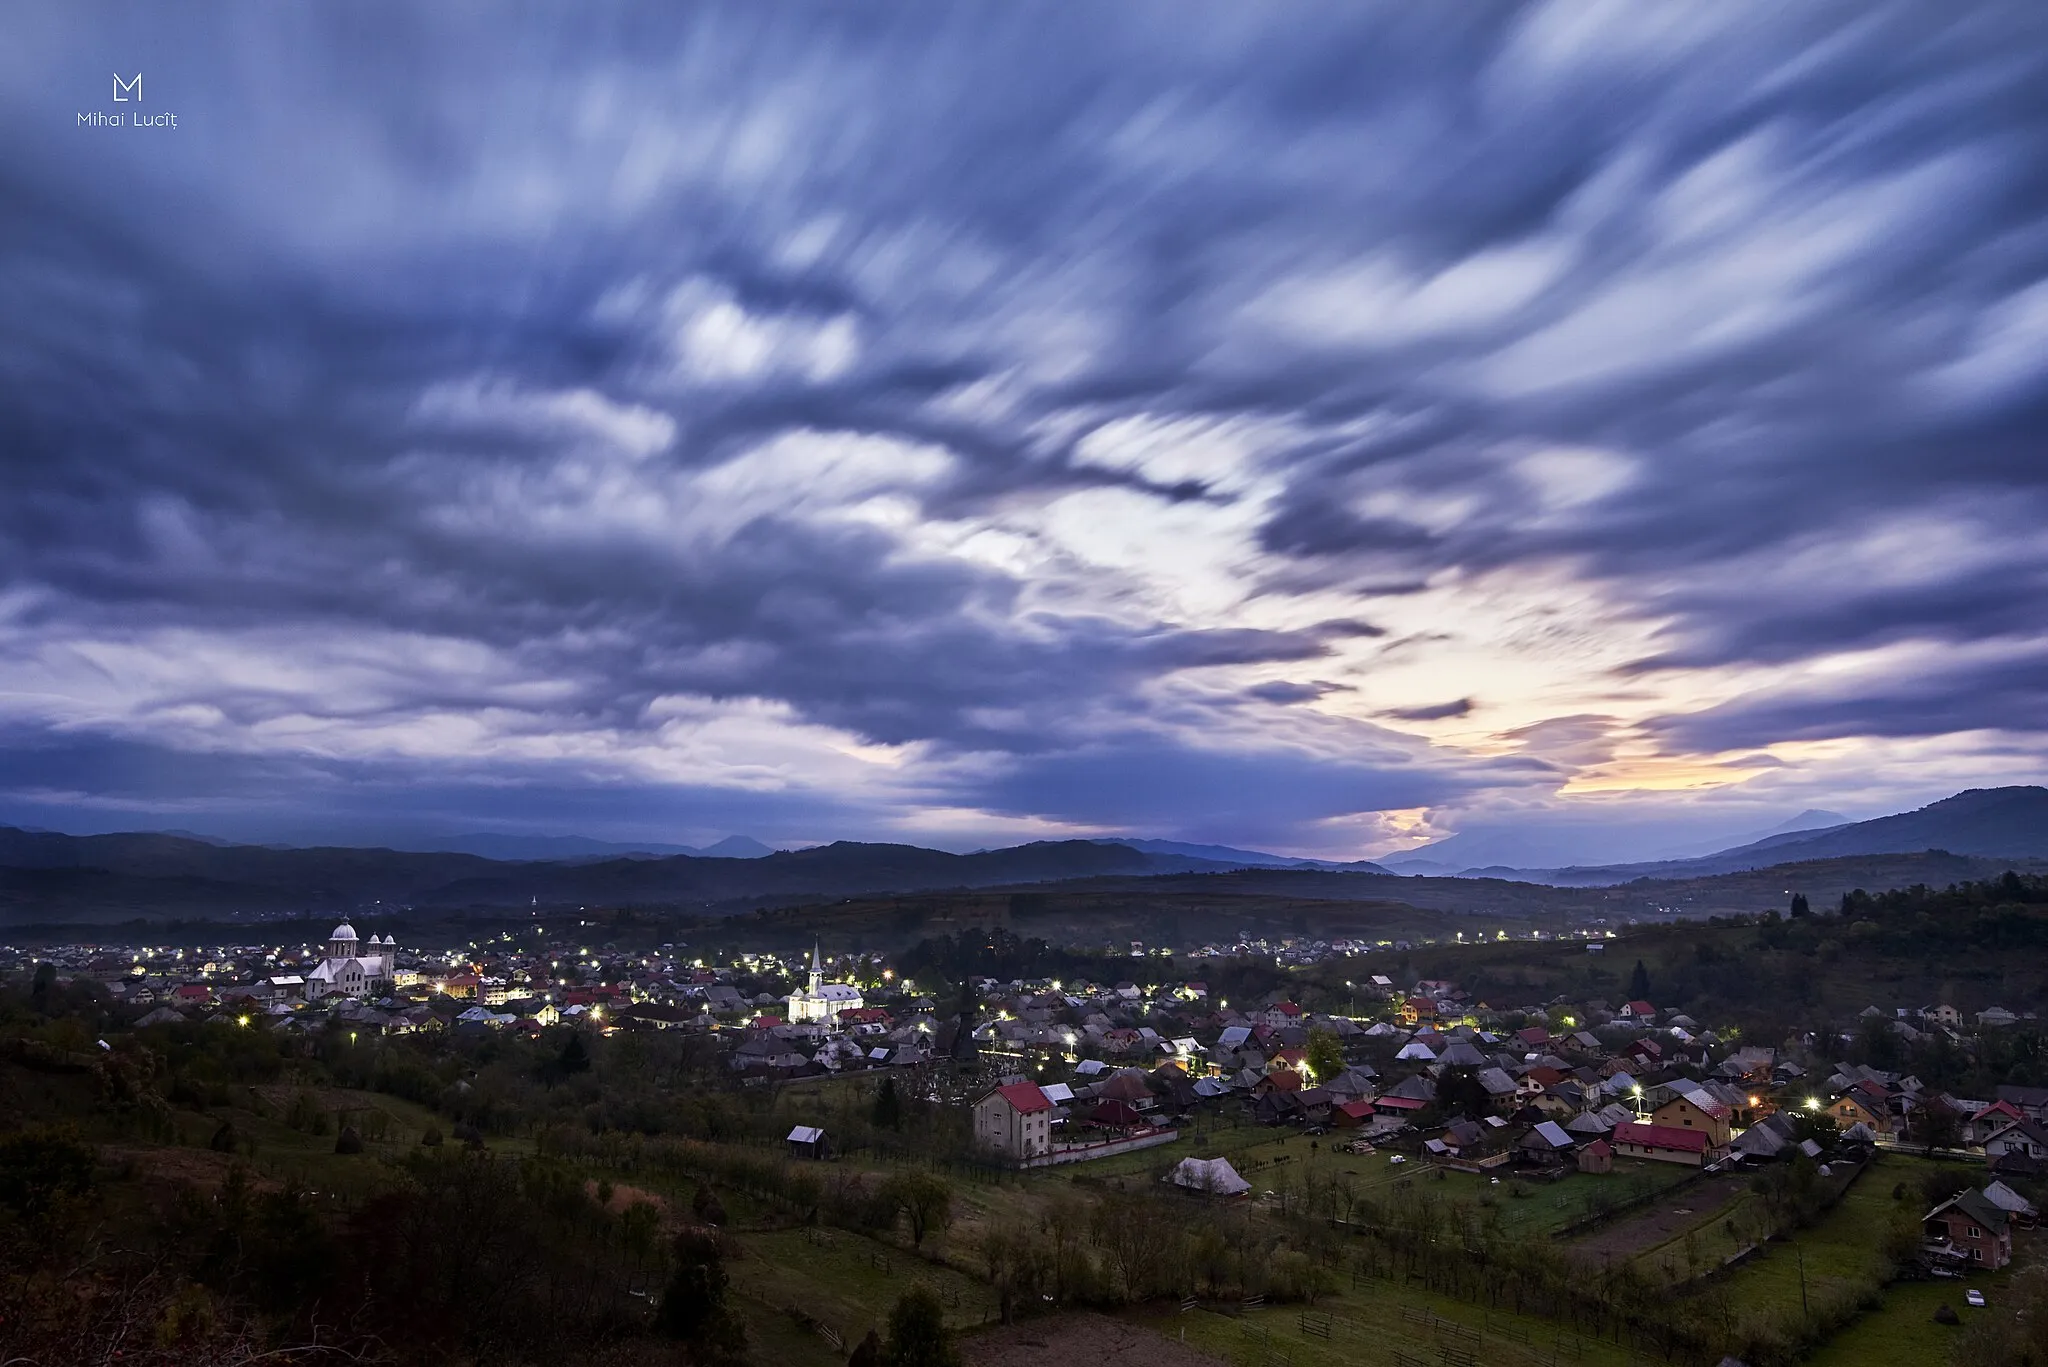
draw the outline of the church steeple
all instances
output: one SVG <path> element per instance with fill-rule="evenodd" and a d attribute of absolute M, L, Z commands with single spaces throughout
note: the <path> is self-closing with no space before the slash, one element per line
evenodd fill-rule
<path fill-rule="evenodd" d="M 820 954 L 819 943 L 814 940 L 814 948 L 810 970 L 808 990 L 811 996 L 816 997 L 820 990 L 822 979 L 822 968 Z"/>

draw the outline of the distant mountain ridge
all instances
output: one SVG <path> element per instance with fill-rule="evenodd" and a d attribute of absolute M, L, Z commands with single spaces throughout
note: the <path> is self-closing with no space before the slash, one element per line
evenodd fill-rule
<path fill-rule="evenodd" d="M 311 913 L 358 914 L 377 906 L 634 905 L 726 910 L 785 901 L 1123 876 L 1226 871 L 1240 864 L 1082 840 L 1040 842 L 964 855 L 906 845 L 849 842 L 742 857 L 682 855 L 508 861 L 459 852 L 340 847 L 287 848 L 224 844 L 156 832 L 81 836 L 0 827 L 0 921 L 122 919 L 135 916 Z"/>
<path fill-rule="evenodd" d="M 1370 861 L 1333 861 L 1287 856 L 1227 846 L 1123 837 L 1101 837 L 1093 843 L 1120 845 L 1146 853 L 1189 857 L 1226 865 L 1250 868 L 1307 868 L 1389 874 L 1391 869 Z"/>
<path fill-rule="evenodd" d="M 646 854 L 509 861 L 463 852 L 337 847 L 286 848 L 227 844 L 161 832 L 81 836 L 0 827 L 0 924 L 269 915 L 359 915 L 411 906 L 470 908 L 633 906 L 716 912 L 864 896 L 1185 874 L 1249 874 L 1301 888 L 1336 879 L 1354 896 L 1401 899 L 1407 882 L 1376 864 L 1297 861 L 1252 850 L 1161 841 L 1047 841 L 962 855 L 908 845 L 849 842 L 742 857 Z M 1608 886 L 1643 879 L 1683 880 L 1812 861 L 1944 851 L 1959 859 L 2048 859 L 2048 787 L 2012 787 L 1966 791 L 1916 811 L 1822 829 L 1778 834 L 1705 857 L 1643 864 L 1535 869 L 1462 870 L 1462 875 L 1570 888 Z M 1463 903 L 1475 895 L 1454 879 L 1433 879 L 1435 896 Z"/>
<path fill-rule="evenodd" d="M 774 848 L 745 835 L 731 835 L 707 847 L 651 842 L 638 843 L 606 841 L 580 836 L 550 836 L 479 832 L 407 844 L 399 847 L 424 852 L 458 852 L 503 861 L 587 861 L 592 859 L 664 857 L 678 855 L 715 858 L 760 858 L 775 852 Z"/>
<path fill-rule="evenodd" d="M 1848 823 L 1848 818 L 1834 812 L 1810 808 L 1787 820 L 1739 837 L 1666 843 L 1628 859 L 1589 852 L 1588 845 L 1613 847 L 1613 841 L 1581 832 L 1492 830 L 1459 833 L 1378 861 L 1396 873 L 1450 876 L 1477 869 L 1543 869 L 1565 867 L 1605 867 L 1666 862 L 1709 856 L 1730 848 L 1799 832 L 1810 833 Z"/>
<path fill-rule="evenodd" d="M 1718 874 L 1817 860 L 1868 855 L 1901 854 L 1935 850 L 1977 857 L 2048 858 L 2048 786 L 2013 786 L 1967 790 L 1913 811 L 1820 829 L 1786 832 L 1697 858 L 1616 865 L 1529 869 L 1494 867 L 1460 870 L 1462 876 L 1499 878 L 1564 886 L 1614 885 L 1640 878 L 1674 878 Z"/>

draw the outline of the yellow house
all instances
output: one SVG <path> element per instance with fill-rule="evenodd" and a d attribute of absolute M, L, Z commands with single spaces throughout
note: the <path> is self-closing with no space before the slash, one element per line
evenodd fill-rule
<path fill-rule="evenodd" d="M 1672 1098 L 1656 1109 L 1652 1116 L 1652 1123 L 1669 1128 L 1693 1130 L 1707 1135 L 1709 1144 L 1716 1149 L 1727 1147 L 1731 1140 L 1732 1111 L 1700 1090 Z"/>
<path fill-rule="evenodd" d="M 1844 1131 L 1857 1123 L 1867 1125 L 1875 1133 L 1890 1133 L 1892 1126 L 1888 1110 L 1880 1104 L 1862 1099 L 1855 1093 L 1849 1093 L 1835 1099 L 1827 1108 L 1827 1112 Z"/>

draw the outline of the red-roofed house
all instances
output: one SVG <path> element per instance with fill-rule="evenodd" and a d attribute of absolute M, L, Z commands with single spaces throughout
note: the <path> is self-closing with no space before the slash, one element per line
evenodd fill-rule
<path fill-rule="evenodd" d="M 1360 1100 L 1337 1103 L 1331 1107 L 1330 1123 L 1337 1127 L 1354 1127 L 1369 1123 L 1374 1118 L 1375 1108 L 1372 1102 Z"/>
<path fill-rule="evenodd" d="M 978 1143 L 1014 1159 L 1028 1159 L 1050 1152 L 1050 1124 L 1054 1105 L 1036 1084 L 1025 1081 L 998 1086 L 981 1096 L 974 1105 L 975 1135 Z"/>
<path fill-rule="evenodd" d="M 1654 1020 L 1657 1009 L 1647 1001 L 1638 1000 L 1625 1003 L 1617 1013 L 1617 1020 L 1639 1024 Z"/>
<path fill-rule="evenodd" d="M 1261 1077 L 1253 1086 L 1252 1093 L 1255 1098 L 1277 1091 L 1296 1092 L 1303 1090 L 1304 1084 L 1300 1074 L 1292 1068 L 1283 1066 L 1275 1069 Z"/>
<path fill-rule="evenodd" d="M 2025 1118 L 2020 1111 L 2007 1101 L 1999 1100 L 1977 1112 L 1964 1124 L 1962 1138 L 1965 1145 L 1980 1146 L 1984 1140 L 2007 1125 Z"/>
<path fill-rule="evenodd" d="M 1705 1131 L 1639 1122 L 1623 1122 L 1615 1127 L 1610 1139 L 1615 1153 L 1619 1156 L 1703 1166 L 1718 1160 L 1726 1151 L 1714 1145 Z"/>
<path fill-rule="evenodd" d="M 1662 1128 L 1696 1129 L 1707 1135 L 1712 1147 L 1726 1147 L 1731 1141 L 1732 1110 L 1703 1092 L 1694 1091 L 1671 1098 L 1655 1110 L 1652 1117 L 1653 1123 Z"/>
<path fill-rule="evenodd" d="M 1301 1023 L 1304 1018 L 1303 1010 L 1300 1005 L 1291 1001 L 1284 1001 L 1273 1005 L 1265 1012 L 1265 1023 L 1275 1028 Z"/>

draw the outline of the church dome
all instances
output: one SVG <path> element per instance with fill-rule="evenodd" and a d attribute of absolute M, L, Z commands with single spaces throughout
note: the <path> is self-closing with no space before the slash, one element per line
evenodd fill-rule
<path fill-rule="evenodd" d="M 352 926 L 346 923 L 337 926 L 330 936 L 330 942 L 349 941 L 355 941 L 359 938 Z"/>

